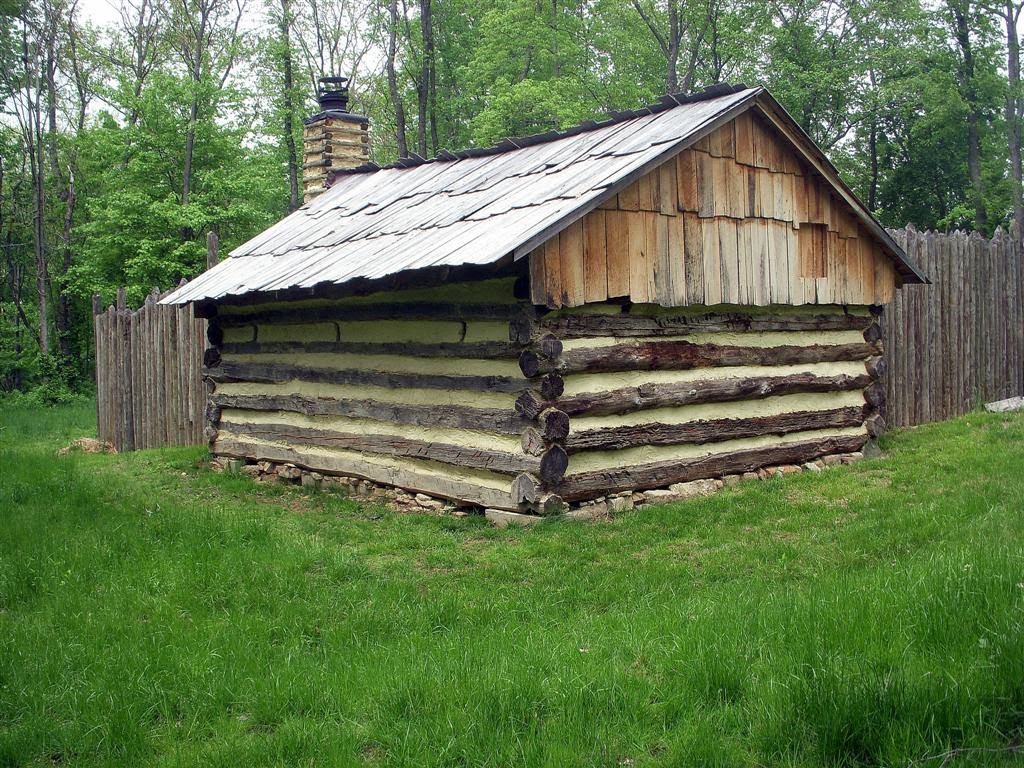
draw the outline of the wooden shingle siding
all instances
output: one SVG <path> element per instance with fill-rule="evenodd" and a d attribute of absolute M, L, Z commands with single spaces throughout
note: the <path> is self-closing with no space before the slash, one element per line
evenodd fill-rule
<path fill-rule="evenodd" d="M 896 270 L 880 246 L 825 180 L 799 159 L 788 143 L 764 117 L 747 111 L 604 201 L 601 206 L 529 254 L 532 276 L 543 271 L 534 261 L 544 261 L 543 280 L 531 279 L 531 300 L 536 304 L 555 308 L 618 298 L 667 306 L 734 304 L 762 306 L 772 304 L 883 304 L 891 301 L 897 282 Z"/>

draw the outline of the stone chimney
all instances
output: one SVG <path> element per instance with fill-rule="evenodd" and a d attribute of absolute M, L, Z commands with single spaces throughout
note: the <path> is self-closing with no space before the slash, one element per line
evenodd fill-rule
<path fill-rule="evenodd" d="M 369 162 L 368 117 L 348 113 L 348 78 L 330 76 L 321 78 L 317 96 L 321 112 L 304 120 L 303 143 L 303 202 L 307 203 L 325 190 L 330 171 L 357 167 Z"/>

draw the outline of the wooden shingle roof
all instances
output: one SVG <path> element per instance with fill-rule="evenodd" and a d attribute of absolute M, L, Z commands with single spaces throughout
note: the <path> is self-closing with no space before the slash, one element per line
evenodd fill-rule
<path fill-rule="evenodd" d="M 338 174 L 329 190 L 232 252 L 229 258 L 170 295 L 164 303 L 238 299 L 244 296 L 313 295 L 316 290 L 428 268 L 492 264 L 512 254 L 517 259 L 650 170 L 754 104 L 787 122 L 797 148 L 866 222 L 907 283 L 924 280 L 899 247 L 843 183 L 830 163 L 764 89 L 718 86 L 694 97 L 665 97 L 656 105 L 564 131 L 508 140 L 492 148 L 442 154 L 433 160 L 407 159 L 388 167 L 367 166 Z"/>

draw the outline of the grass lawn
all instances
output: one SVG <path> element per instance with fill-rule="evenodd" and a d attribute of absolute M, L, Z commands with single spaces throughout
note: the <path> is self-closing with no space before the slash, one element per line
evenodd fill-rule
<path fill-rule="evenodd" d="M 170 449 L 115 456 L 55 456 L 56 448 L 92 430 L 92 411 L 84 407 L 40 412 L 0 405 L 0 765 L 679 766 L 1010 765 L 1024 726 L 1024 416 L 984 414 L 887 436 L 884 459 L 732 488 L 712 498 L 641 510 L 606 524 L 548 522 L 527 530 L 494 530 L 481 519 L 400 515 L 331 494 L 260 485 L 203 469 L 203 449 Z"/>

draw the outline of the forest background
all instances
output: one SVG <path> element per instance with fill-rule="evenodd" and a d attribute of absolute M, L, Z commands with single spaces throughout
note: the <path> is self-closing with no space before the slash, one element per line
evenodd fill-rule
<path fill-rule="evenodd" d="M 352 78 L 351 110 L 371 118 L 372 160 L 382 164 L 401 156 L 492 144 L 506 137 L 565 127 L 616 110 L 636 108 L 667 92 L 690 92 L 721 81 L 766 85 L 824 150 L 875 215 L 886 225 L 983 231 L 1024 223 L 1021 196 L 1021 109 L 1018 22 L 1024 2 L 881 0 L 418 0 L 0 0 L 0 393 L 54 403 L 89 389 L 92 375 L 91 296 L 98 292 L 108 304 L 122 285 L 133 307 L 155 286 L 167 288 L 205 268 L 207 232 L 216 232 L 225 253 L 301 204 L 301 119 L 314 111 L 317 78 L 336 73 Z"/>

